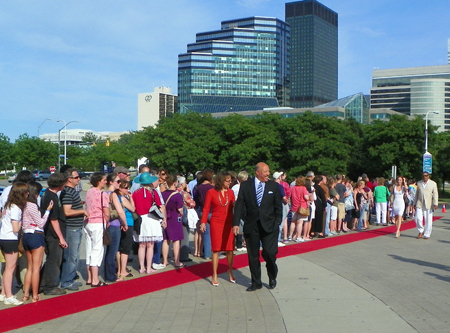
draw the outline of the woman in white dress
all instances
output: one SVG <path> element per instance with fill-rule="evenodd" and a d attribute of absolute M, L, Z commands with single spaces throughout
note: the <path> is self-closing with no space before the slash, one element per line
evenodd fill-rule
<path fill-rule="evenodd" d="M 403 213 L 405 209 L 405 203 L 404 199 L 408 192 L 404 179 L 404 177 L 397 177 L 395 186 L 393 188 L 394 199 L 393 204 L 393 213 L 395 224 L 397 228 L 396 234 L 396 238 L 400 237 L 400 231 L 402 220 Z"/>

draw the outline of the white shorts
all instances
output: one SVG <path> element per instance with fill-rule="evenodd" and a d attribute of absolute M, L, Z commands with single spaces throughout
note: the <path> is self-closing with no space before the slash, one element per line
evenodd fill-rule
<path fill-rule="evenodd" d="M 330 213 L 330 220 L 335 220 L 337 219 L 337 215 L 338 209 L 336 206 L 331 206 Z"/>

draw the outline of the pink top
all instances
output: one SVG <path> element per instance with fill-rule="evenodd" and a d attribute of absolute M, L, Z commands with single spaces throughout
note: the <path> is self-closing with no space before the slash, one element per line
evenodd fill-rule
<path fill-rule="evenodd" d="M 307 201 L 304 196 L 306 195 L 309 196 L 309 194 L 305 186 L 300 186 L 294 185 L 296 186 L 291 187 L 291 202 L 292 206 L 291 207 L 291 211 L 296 212 L 299 210 L 300 206 L 304 208 L 308 208 L 308 204 Z"/>
<path fill-rule="evenodd" d="M 46 223 L 48 218 L 49 213 L 48 209 L 42 217 L 38 208 L 37 204 L 29 202 L 27 202 L 24 208 L 22 216 L 22 227 L 24 231 L 29 230 L 37 230 L 42 231 Z"/>
<path fill-rule="evenodd" d="M 103 223 L 103 215 L 102 206 L 101 202 L 102 202 L 101 196 L 103 196 L 103 207 L 109 208 L 109 198 L 108 193 L 102 191 L 97 188 L 93 187 L 87 191 L 86 196 L 86 210 L 89 216 L 86 220 L 88 224 L 89 223 Z"/>
<path fill-rule="evenodd" d="M 290 199 L 291 195 L 291 189 L 288 183 L 284 181 L 281 181 L 280 184 L 282 185 L 285 192 L 285 194 L 288 200 Z"/>

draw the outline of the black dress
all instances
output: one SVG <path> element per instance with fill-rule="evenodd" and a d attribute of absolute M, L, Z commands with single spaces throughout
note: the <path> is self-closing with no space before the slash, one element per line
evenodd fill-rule
<path fill-rule="evenodd" d="M 315 234 L 319 233 L 323 233 L 324 229 L 324 221 L 325 215 L 324 213 L 326 205 L 326 200 L 324 192 L 321 186 L 317 184 L 314 185 L 314 186 L 316 194 L 315 207 L 316 205 L 315 214 L 315 219 L 313 219 L 312 232 L 316 233 Z"/>

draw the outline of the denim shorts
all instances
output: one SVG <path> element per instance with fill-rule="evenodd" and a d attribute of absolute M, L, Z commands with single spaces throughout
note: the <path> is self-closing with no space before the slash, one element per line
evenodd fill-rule
<path fill-rule="evenodd" d="M 25 251 L 31 251 L 39 248 L 40 247 L 45 247 L 45 241 L 44 234 L 42 233 L 24 233 L 23 236 L 22 240 Z"/>

